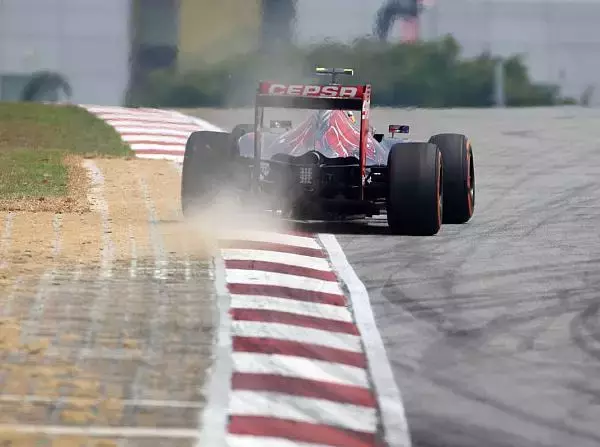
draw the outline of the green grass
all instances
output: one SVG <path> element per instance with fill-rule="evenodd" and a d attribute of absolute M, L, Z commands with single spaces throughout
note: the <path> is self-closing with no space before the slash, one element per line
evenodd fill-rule
<path fill-rule="evenodd" d="M 64 152 L 57 150 L 38 151 L 26 149 L 14 149 L 9 151 L 0 151 L 0 197 L 4 199 L 17 199 L 25 197 L 58 197 L 67 195 L 68 179 L 68 170 L 64 163 Z"/>
<path fill-rule="evenodd" d="M 93 156 L 125 157 L 133 154 L 112 127 L 80 107 L 68 105 L 50 105 L 35 103 L 0 103 L 0 200 L 24 199 L 34 197 L 60 197 L 68 195 L 69 170 L 65 163 L 65 157 L 69 154 L 75 154 L 86 157 Z"/>
<path fill-rule="evenodd" d="M 50 105 L 34 103 L 0 103 L 0 151 L 9 150 L 17 148 L 35 150 L 57 149 L 68 152 L 90 155 L 128 156 L 132 154 L 128 147 L 121 141 L 119 135 L 106 123 L 79 107 L 67 105 Z"/>

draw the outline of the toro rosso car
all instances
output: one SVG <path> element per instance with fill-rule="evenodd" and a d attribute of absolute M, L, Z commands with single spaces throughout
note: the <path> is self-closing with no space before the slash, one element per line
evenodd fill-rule
<path fill-rule="evenodd" d="M 371 85 L 348 86 L 336 83 L 336 75 L 354 73 L 347 69 L 317 69 L 317 73 L 332 76 L 332 82 L 324 85 L 287 85 L 261 81 L 256 97 L 254 125 L 237 125 L 231 133 L 202 131 L 193 133 L 188 139 L 184 157 L 182 183 L 182 205 L 184 214 L 189 215 L 195 206 L 206 206 L 217 200 L 220 190 L 234 191 L 243 205 L 245 195 L 255 197 L 266 209 L 293 220 L 338 220 L 350 218 L 365 218 L 385 213 L 392 234 L 435 235 L 443 223 L 465 223 L 472 217 L 475 203 L 475 177 L 472 145 L 465 135 L 447 133 L 434 135 L 427 142 L 395 138 L 395 133 L 408 133 L 408 126 L 389 125 L 390 137 L 374 133 L 369 125 Z M 289 108 L 314 110 L 307 118 L 295 127 L 290 121 L 271 120 L 269 127 L 265 127 L 265 111 L 271 108 Z"/>

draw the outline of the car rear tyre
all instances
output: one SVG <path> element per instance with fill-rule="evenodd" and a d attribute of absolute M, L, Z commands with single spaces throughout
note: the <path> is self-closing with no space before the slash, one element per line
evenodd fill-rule
<path fill-rule="evenodd" d="M 441 151 L 443 160 L 444 194 L 444 208 L 443 223 L 458 224 L 463 224 L 469 221 L 474 213 L 475 201 L 475 173 L 472 147 L 470 141 L 465 135 L 457 134 L 439 134 L 431 137 L 429 142 L 436 145 Z"/>
<path fill-rule="evenodd" d="M 231 143 L 230 134 L 221 132 L 199 131 L 191 134 L 187 141 L 184 156 L 182 174 L 181 194 L 182 210 L 185 216 L 190 216 L 194 209 L 214 203 L 216 197 L 231 174 L 233 163 L 232 154 L 230 149 Z"/>
<path fill-rule="evenodd" d="M 391 148 L 388 159 L 389 179 L 389 186 L 387 206 L 387 220 L 392 234 L 419 235 L 425 236 L 438 234 L 442 223 L 443 207 L 443 173 L 442 169 L 443 161 L 441 152 L 433 143 L 398 143 Z"/>
<path fill-rule="evenodd" d="M 231 139 L 233 143 L 231 147 L 233 151 L 235 148 L 235 143 L 237 143 L 240 138 L 249 133 L 254 133 L 254 125 L 250 124 L 238 124 L 232 129 L 231 134 Z"/>

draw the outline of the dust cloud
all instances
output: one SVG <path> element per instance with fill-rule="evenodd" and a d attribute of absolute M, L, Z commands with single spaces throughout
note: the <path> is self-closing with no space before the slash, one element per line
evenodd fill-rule
<path fill-rule="evenodd" d="M 194 204 L 193 210 L 185 219 L 185 223 L 201 244 L 212 254 L 217 253 L 219 240 L 228 239 L 235 239 L 253 233 L 279 233 L 293 230 L 293 223 L 284 219 L 279 215 L 270 210 L 270 206 L 266 201 L 252 195 L 250 191 L 241 192 L 230 189 L 224 189 L 210 201 L 205 199 Z"/>

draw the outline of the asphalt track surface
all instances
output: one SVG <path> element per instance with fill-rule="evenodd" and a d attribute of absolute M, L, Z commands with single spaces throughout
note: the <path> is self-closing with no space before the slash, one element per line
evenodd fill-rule
<path fill-rule="evenodd" d="M 413 443 L 417 447 L 600 446 L 600 435 L 600 281 L 600 235 L 600 111 L 575 108 L 556 109 L 415 111 L 374 109 L 373 124 L 382 131 L 390 123 L 409 124 L 413 127 L 412 138 L 426 138 L 436 132 L 453 131 L 467 133 L 473 141 L 477 188 L 475 217 L 467 226 L 445 226 L 437 236 L 426 238 L 389 236 L 385 224 L 351 225 L 314 229 L 334 232 L 352 265 L 368 289 L 376 317 L 403 396 Z M 205 119 L 228 130 L 240 122 L 252 122 L 252 111 L 203 111 L 197 113 Z M 282 112 L 278 116 L 284 119 L 290 115 Z"/>

